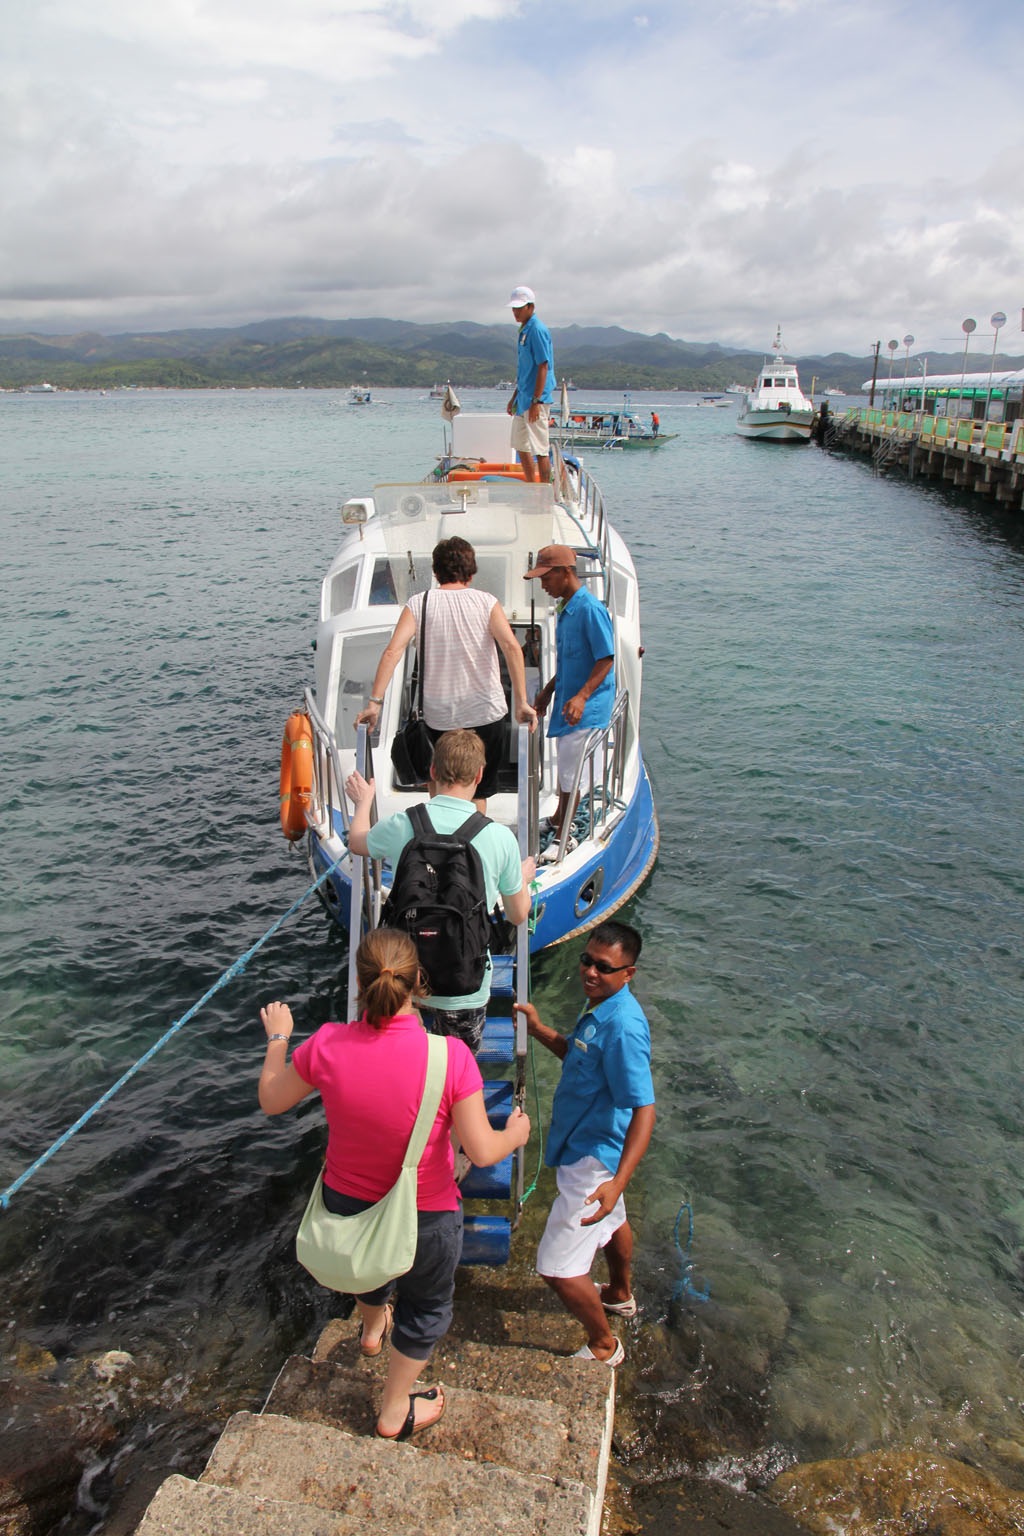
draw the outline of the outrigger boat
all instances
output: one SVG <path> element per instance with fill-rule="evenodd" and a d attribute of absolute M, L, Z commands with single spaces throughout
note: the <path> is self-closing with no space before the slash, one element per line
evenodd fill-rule
<path fill-rule="evenodd" d="M 612 410 L 582 406 L 569 408 L 567 394 L 563 391 L 561 405 L 552 408 L 550 415 L 551 430 L 567 447 L 612 449 L 656 448 L 672 440 L 679 434 L 656 431 L 653 424 L 647 424 L 632 410 L 629 394 L 625 395 L 622 408 Z"/>
<path fill-rule="evenodd" d="M 578 811 L 535 876 L 532 914 L 504 947 L 493 942 L 492 1004 L 508 1016 L 487 1018 L 480 1064 L 509 1064 L 514 1082 L 486 1081 L 485 1100 L 497 1124 L 525 1091 L 526 1028 L 499 999 L 528 996 L 530 953 L 572 938 L 612 915 L 636 891 L 654 864 L 659 839 L 653 797 L 639 742 L 642 655 L 637 578 L 628 548 L 607 519 L 601 493 L 583 468 L 552 443 L 553 484 L 527 483 L 510 457 L 508 415 L 461 414 L 450 390 L 441 411 L 451 423 L 450 439 L 434 473 L 421 483 L 385 482 L 342 506 L 343 539 L 322 583 L 313 689 L 305 689 L 304 706 L 288 722 L 282 756 L 282 826 L 294 841 L 305 836 L 313 875 L 328 875 L 321 891 L 329 914 L 353 936 L 377 924 L 391 878 L 390 868 L 348 853 L 351 810 L 342 786 L 354 767 L 376 782 L 374 821 L 427 799 L 427 784 L 402 781 L 391 760 L 391 742 L 410 712 L 415 657 L 412 643 L 387 690 L 375 735 L 355 721 L 369 694 L 378 660 L 409 597 L 432 583 L 431 554 L 437 542 L 457 534 L 473 544 L 479 569 L 473 583 L 498 599 L 523 649 L 530 698 L 554 671 L 557 610 L 538 583 L 523 580 L 541 547 L 557 542 L 574 548 L 580 577 L 612 614 L 615 641 L 616 697 L 608 727 L 590 731 L 577 775 Z M 540 821 L 556 807 L 555 742 L 510 722 L 506 763 L 487 814 L 514 829 L 523 855 L 540 853 Z M 513 1200 L 514 1214 L 467 1217 L 464 1261 L 504 1263 L 522 1196 L 522 1155 L 505 1170 L 473 1170 L 462 1191 L 468 1199 Z M 350 944 L 350 1004 L 354 1002 L 354 943 Z"/>

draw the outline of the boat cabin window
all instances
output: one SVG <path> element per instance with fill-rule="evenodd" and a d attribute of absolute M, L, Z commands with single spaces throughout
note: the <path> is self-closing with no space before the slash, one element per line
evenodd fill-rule
<path fill-rule="evenodd" d="M 390 558 L 381 558 L 374 562 L 369 598 L 369 606 L 397 605 L 399 601 Z"/>
<path fill-rule="evenodd" d="M 345 612 L 353 608 L 360 562 L 357 561 L 346 566 L 336 573 L 331 582 L 329 616 L 334 616 Z"/>

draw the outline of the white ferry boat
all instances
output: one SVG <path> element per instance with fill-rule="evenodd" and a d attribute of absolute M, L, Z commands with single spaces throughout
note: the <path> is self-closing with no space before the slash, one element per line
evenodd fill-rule
<path fill-rule="evenodd" d="M 746 394 L 736 417 L 735 430 L 740 436 L 767 440 L 805 442 L 809 440 L 814 417 L 814 404 L 802 393 L 795 364 L 786 360 L 783 351 L 780 327 L 772 345 L 774 357 L 766 360 L 753 389 Z"/>

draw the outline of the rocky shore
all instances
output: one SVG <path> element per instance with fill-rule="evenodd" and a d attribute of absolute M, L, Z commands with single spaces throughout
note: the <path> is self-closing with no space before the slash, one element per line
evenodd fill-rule
<path fill-rule="evenodd" d="M 612 1460 L 602 1530 L 610 1536 L 705 1536 L 717 1529 L 752 1536 L 832 1536 L 840 1529 L 848 1536 L 1019 1536 L 1024 1528 L 1024 1494 L 976 1468 L 923 1447 L 878 1450 L 853 1458 L 796 1464 L 781 1451 L 765 1452 L 764 1382 L 719 1380 L 709 1366 L 707 1325 L 685 1314 L 656 1317 L 644 1311 L 637 1320 L 620 1324 L 628 1361 L 619 1372 Z M 168 1361 L 115 1350 L 61 1363 L 39 1346 L 9 1348 L 0 1389 L 0 1536 L 86 1536 L 130 1536 L 160 1483 L 172 1472 L 198 1477 L 231 1413 L 261 1408 L 269 1381 L 226 1401 L 209 1378 L 169 1389 Z M 471 1341 L 508 1350 L 518 1372 L 529 1372 L 532 1351 L 568 1352 L 579 1343 L 575 1326 L 523 1265 L 500 1271 L 464 1271 L 459 1278 L 455 1327 L 439 1350 L 432 1373 L 442 1379 Z"/>

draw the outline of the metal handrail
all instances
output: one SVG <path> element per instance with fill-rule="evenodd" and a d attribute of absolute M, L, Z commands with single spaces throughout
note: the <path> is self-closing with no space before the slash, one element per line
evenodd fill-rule
<path fill-rule="evenodd" d="M 356 952 L 363 933 L 377 926 L 380 917 L 382 882 L 382 866 L 379 860 L 355 854 L 350 847 L 350 883 L 348 979 L 349 1019 L 356 1017 L 358 986 L 356 970 Z M 356 769 L 368 780 L 373 778 L 372 750 L 367 726 L 362 724 L 357 727 L 356 756 Z M 377 818 L 375 797 L 370 807 L 370 826 L 375 825 Z"/>
<path fill-rule="evenodd" d="M 622 688 L 616 697 L 608 725 L 603 728 L 593 728 L 588 734 L 568 799 L 568 806 L 576 806 L 586 772 L 589 781 L 587 838 L 605 839 L 626 811 L 622 796 L 624 785 L 626 761 L 625 726 L 628 714 L 629 697 L 628 690 Z M 575 817 L 566 815 L 561 830 L 554 865 L 561 864 Z M 600 751 L 603 756 L 600 796 L 596 772 L 596 761 Z"/>
<path fill-rule="evenodd" d="M 339 810 L 347 840 L 350 826 L 350 819 L 344 789 L 344 776 L 340 761 L 336 739 L 317 708 L 311 688 L 304 689 L 304 707 L 313 728 L 314 742 L 314 792 L 307 815 L 307 821 L 315 821 L 317 808 L 332 833 L 334 829 L 333 810 Z"/>

